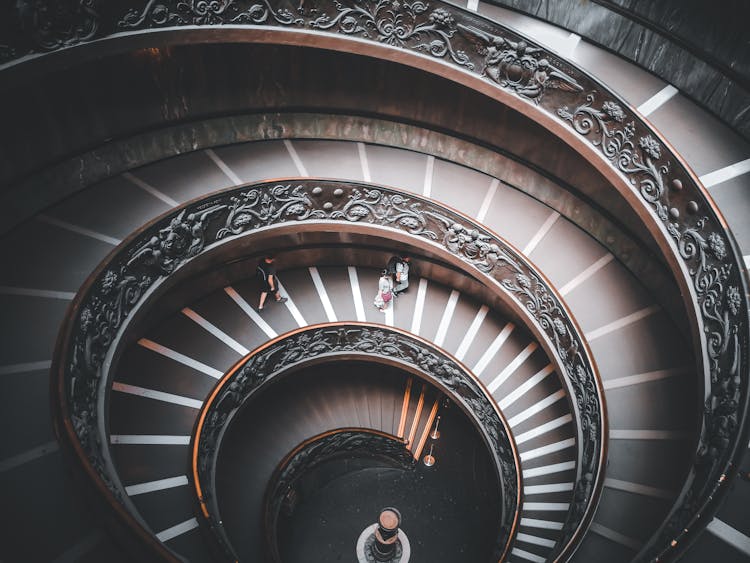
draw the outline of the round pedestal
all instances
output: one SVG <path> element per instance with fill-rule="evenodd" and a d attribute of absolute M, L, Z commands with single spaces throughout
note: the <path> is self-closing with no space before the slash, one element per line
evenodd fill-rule
<path fill-rule="evenodd" d="M 358 538 L 356 549 L 358 563 L 379 563 L 373 554 L 372 547 L 375 542 L 375 533 L 378 527 L 378 523 L 374 523 L 366 528 Z M 411 551 L 408 538 L 403 530 L 399 529 L 396 550 L 396 555 L 386 563 L 409 563 Z"/>

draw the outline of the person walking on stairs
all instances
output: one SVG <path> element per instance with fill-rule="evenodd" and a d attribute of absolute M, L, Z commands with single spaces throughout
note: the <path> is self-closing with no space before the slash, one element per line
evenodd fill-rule
<path fill-rule="evenodd" d="M 386 312 L 386 311 L 393 299 L 393 282 L 389 274 L 387 269 L 382 270 L 381 275 L 378 281 L 378 291 L 374 300 L 374 306 L 378 308 L 382 312 Z"/>
<path fill-rule="evenodd" d="M 261 291 L 258 309 L 260 311 L 264 309 L 266 298 L 269 293 L 273 294 L 274 298 L 276 302 L 283 303 L 287 301 L 287 297 L 281 297 L 278 287 L 278 280 L 275 265 L 274 266 L 275 257 L 271 256 L 265 256 L 259 263 L 256 270 L 256 275 L 261 285 Z"/>
<path fill-rule="evenodd" d="M 407 255 L 402 255 L 400 256 L 394 256 L 388 261 L 387 268 L 388 272 L 394 282 L 393 293 L 395 297 L 407 290 L 409 285 L 409 271 L 411 258 Z"/>

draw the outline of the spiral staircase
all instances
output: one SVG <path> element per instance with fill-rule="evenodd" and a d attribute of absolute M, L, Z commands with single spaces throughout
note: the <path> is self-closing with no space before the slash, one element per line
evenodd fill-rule
<path fill-rule="evenodd" d="M 150 128 L 131 112 L 150 107 L 149 100 L 91 97 L 116 118 L 93 116 L 67 132 L 77 114 L 65 108 L 76 88 L 69 88 L 32 120 L 32 127 L 66 132 L 44 142 L 44 158 L 12 161 L 18 149 L 5 142 L 9 185 L 2 242 L 2 333 L 3 442 L 0 470 L 7 497 L 1 561 L 127 561 L 149 556 L 207 562 L 216 558 L 209 523 L 199 512 L 190 461 L 195 426 L 216 385 L 238 362 L 273 340 L 312 327 L 347 322 L 390 327 L 423 339 L 463 364 L 483 386 L 506 421 L 518 454 L 521 485 L 517 524 L 505 558 L 513 562 L 555 560 L 580 479 L 580 408 L 543 334 L 480 279 L 410 238 L 316 225 L 274 235 L 271 228 L 224 246 L 233 250 L 159 293 L 128 329 L 108 367 L 104 443 L 124 493 L 127 517 L 111 509 L 69 448 L 60 416 L 58 371 L 49 372 L 62 347 L 61 330 L 73 317 L 70 303 L 137 236 L 184 205 L 211 201 L 220 191 L 330 179 L 435 202 L 479 224 L 516 249 L 554 287 L 590 350 L 606 402 L 601 478 L 587 497 L 593 517 L 577 531 L 567 558 L 577 561 L 630 561 L 646 552 L 681 496 L 695 459 L 705 393 L 694 329 L 674 264 L 632 211 L 633 201 L 605 193 L 604 181 L 540 126 L 511 137 L 516 117 L 500 123 L 509 138 L 489 147 L 466 104 L 486 102 L 453 93 L 441 110 L 457 105 L 456 130 L 427 126 L 426 109 L 434 100 L 416 101 L 395 90 L 361 94 L 380 111 L 357 110 L 331 85 L 311 79 L 311 101 L 289 95 L 282 80 L 266 87 L 284 101 L 277 107 L 265 97 L 253 112 L 236 118 L 231 103 L 198 94 L 192 103 L 178 89 L 193 80 L 182 57 L 193 41 L 210 43 L 198 56 L 205 68 L 241 59 L 249 53 L 260 68 L 274 54 L 308 80 L 297 53 L 244 44 L 234 28 L 215 45 L 199 33 L 205 20 L 187 36 L 121 34 L 102 47 L 102 60 L 75 62 L 75 47 L 6 65 L 5 100 L 16 100 L 65 66 L 82 65 L 78 78 L 87 84 L 86 64 L 114 77 L 119 40 L 140 69 L 182 69 L 168 80 L 154 79 L 164 104 Z M 440 472 L 440 441 L 427 436 L 437 395 L 420 395 L 418 382 L 387 388 L 365 377 L 313 387 L 287 385 L 287 409 L 276 428 L 260 430 L 250 446 L 264 451 L 263 484 L 293 446 L 334 428 L 363 427 L 416 441 L 435 445 Z M 679 95 L 647 117 L 708 185 L 720 178 L 711 192 L 742 249 L 749 243 L 743 174 L 717 173 L 748 156 L 750 146 Z M 679 553 L 684 561 L 742 561 L 750 557 L 749 526 L 742 507 L 750 492 L 747 481 L 727 473 L 716 495 L 722 506 Z M 658 79 L 589 44 L 568 52 L 571 59 L 604 80 L 632 106 L 643 104 L 663 87 Z M 372 306 L 379 268 L 396 251 L 414 256 L 410 288 L 384 315 Z M 567 35 L 539 22 L 492 6 L 468 6 L 561 51 Z M 276 254 L 285 302 L 258 311 L 254 264 L 268 251 Z M 315 51 L 307 63 L 339 65 L 342 47 L 318 38 L 329 51 Z M 741 449 L 731 469 L 747 475 L 747 433 L 740 429 Z M 189 103 L 203 104 L 203 117 L 181 130 Z M 385 64 L 377 79 L 398 81 L 412 75 Z M 22 119 L 7 112 L 12 131 L 22 130 Z M 430 89 L 415 78 L 416 98 Z M 402 407 L 413 418 L 400 427 Z M 134 521 L 142 531 L 129 536 Z"/>

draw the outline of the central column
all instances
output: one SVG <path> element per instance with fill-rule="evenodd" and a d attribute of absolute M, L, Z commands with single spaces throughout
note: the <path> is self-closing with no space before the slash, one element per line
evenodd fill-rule
<path fill-rule="evenodd" d="M 360 536 L 357 546 L 357 555 L 359 563 L 407 563 L 410 558 L 410 549 L 409 542 L 403 531 L 399 529 L 401 522 L 401 514 L 396 508 L 388 507 L 381 510 L 377 523 L 367 527 Z"/>
<path fill-rule="evenodd" d="M 374 534 L 375 540 L 372 546 L 372 554 L 376 561 L 381 562 L 388 562 L 393 561 L 396 554 L 397 549 L 398 534 L 401 517 L 399 511 L 394 508 L 386 508 L 381 511 L 378 521 L 378 526 Z"/>

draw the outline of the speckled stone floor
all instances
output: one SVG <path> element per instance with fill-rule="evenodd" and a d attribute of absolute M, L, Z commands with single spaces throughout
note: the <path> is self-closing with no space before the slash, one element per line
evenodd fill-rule
<path fill-rule="evenodd" d="M 371 467 L 357 470 L 331 480 L 301 498 L 293 514 L 280 524 L 279 534 L 281 551 L 284 563 L 319 563 L 337 561 L 356 561 L 355 548 L 357 539 L 364 528 L 375 522 L 381 509 L 392 505 L 402 512 L 402 528 L 411 542 L 412 562 L 430 561 L 435 563 L 478 562 L 490 561 L 498 528 L 498 492 L 488 455 L 479 437 L 460 412 L 454 407 L 443 414 L 442 435 L 435 443 L 434 453 L 437 463 L 429 469 L 420 462 L 414 470 L 404 470 L 385 467 Z M 315 479 L 322 484 L 325 480 L 318 475 Z"/>

